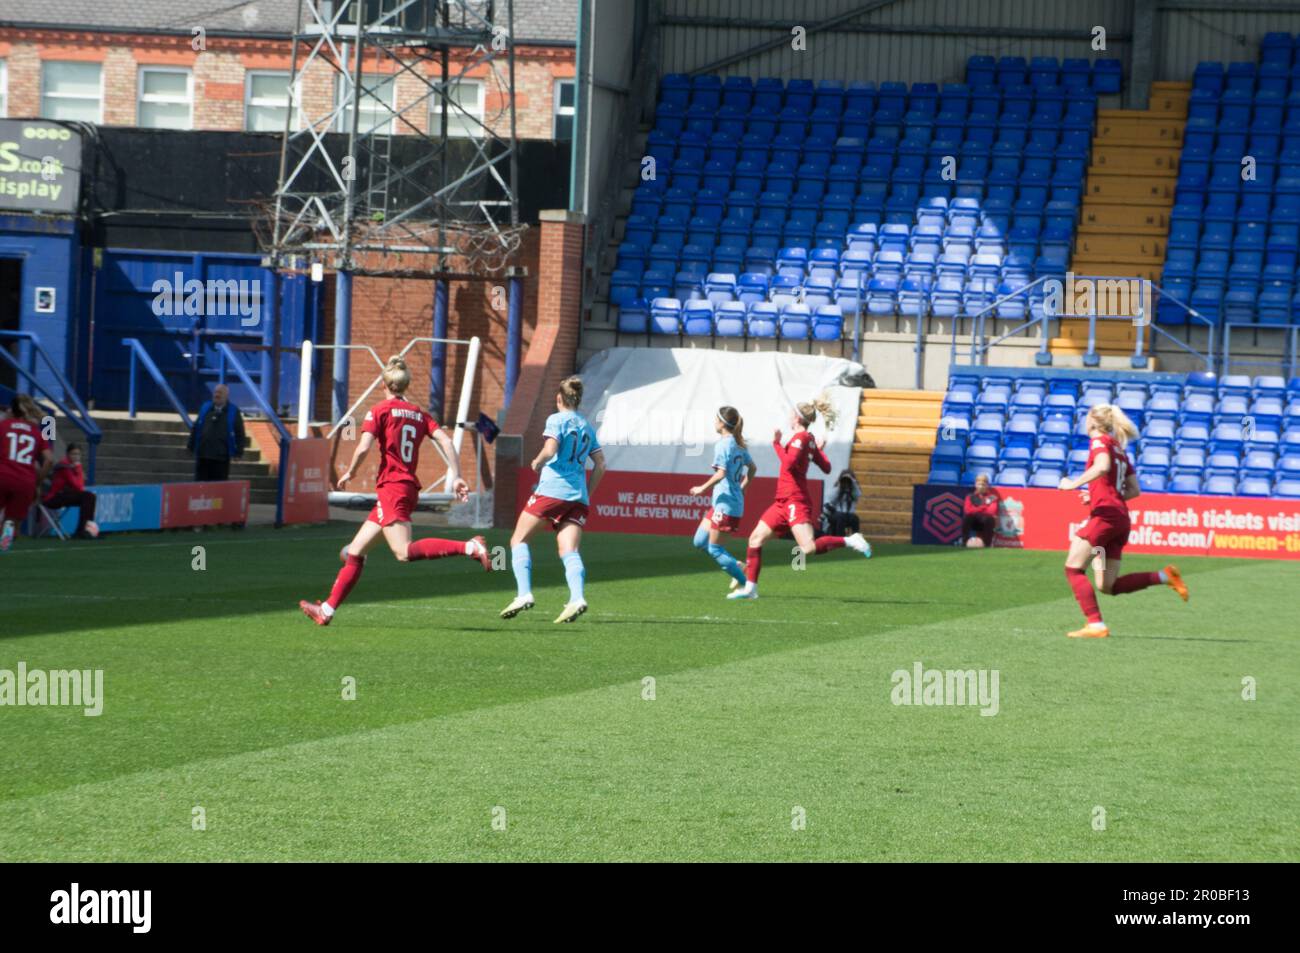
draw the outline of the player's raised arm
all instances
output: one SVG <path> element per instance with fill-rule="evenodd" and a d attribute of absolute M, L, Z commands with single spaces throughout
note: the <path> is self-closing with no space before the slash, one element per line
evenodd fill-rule
<path fill-rule="evenodd" d="M 448 464 L 447 484 L 451 489 L 452 493 L 462 502 L 468 501 L 468 483 L 460 476 L 458 466 L 458 457 L 452 441 L 443 429 L 439 428 L 430 433 L 430 437 L 440 449 Z"/>
<path fill-rule="evenodd" d="M 1122 490 L 1123 496 L 1126 501 L 1134 499 L 1141 495 L 1140 483 L 1136 475 L 1130 470 L 1126 476 L 1125 484 Z"/>
<path fill-rule="evenodd" d="M 602 449 L 596 449 L 590 456 L 593 466 L 588 479 L 588 492 L 589 496 L 594 495 L 598 486 L 602 479 L 606 471 L 606 463 Z"/>
<path fill-rule="evenodd" d="M 1066 490 L 1073 490 L 1098 478 L 1110 472 L 1111 466 L 1111 458 L 1109 452 L 1103 451 L 1096 456 L 1092 465 L 1076 478 L 1063 477 L 1059 483 L 1059 489 Z"/>
<path fill-rule="evenodd" d="M 352 458 L 345 472 L 336 479 L 336 487 L 341 490 L 346 488 L 347 483 L 354 478 L 357 470 L 376 441 L 372 432 L 363 432 L 355 450 Z"/>
<path fill-rule="evenodd" d="M 539 472 L 548 462 L 555 458 L 559 450 L 559 442 L 553 437 L 548 436 L 545 439 L 541 449 L 530 465 L 535 472 Z"/>

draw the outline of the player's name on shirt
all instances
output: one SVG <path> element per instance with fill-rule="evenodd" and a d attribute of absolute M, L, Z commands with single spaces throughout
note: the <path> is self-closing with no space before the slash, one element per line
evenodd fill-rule
<path fill-rule="evenodd" d="M 406 419 L 419 420 L 423 419 L 424 413 L 417 409 L 408 409 L 395 407 L 388 410 L 390 416 Z"/>

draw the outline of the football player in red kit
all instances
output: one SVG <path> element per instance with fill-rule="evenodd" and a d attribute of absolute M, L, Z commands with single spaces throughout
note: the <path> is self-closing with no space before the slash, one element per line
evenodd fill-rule
<path fill-rule="evenodd" d="M 300 602 L 301 611 L 319 625 L 327 625 L 362 574 L 366 552 L 382 533 L 395 557 L 402 562 L 462 555 L 478 560 L 486 571 L 492 567 L 484 538 L 478 535 L 467 541 L 432 537 L 411 541 L 411 516 L 418 503 L 420 485 L 417 475 L 420 444 L 427 436 L 439 445 L 448 461 L 448 478 L 454 494 L 462 501 L 468 500 L 468 486 L 458 473 L 457 457 L 452 442 L 430 415 L 402 397 L 410 382 L 410 375 L 402 358 L 392 357 L 383 375 L 389 398 L 375 405 L 366 415 L 360 440 L 346 472 L 337 479 L 338 488 L 345 488 L 372 447 L 379 445 L 381 457 L 376 483 L 377 503 L 365 522 L 341 554 L 344 564 L 327 599 L 320 603 Z"/>
<path fill-rule="evenodd" d="M 792 535 L 804 555 L 821 554 L 846 546 L 870 558 L 871 547 L 859 532 L 846 537 L 830 536 L 815 537 L 812 505 L 808 494 L 806 477 L 809 462 L 813 462 L 824 472 L 829 473 L 832 465 L 823 452 L 824 441 L 816 440 L 808 429 L 820 413 L 829 429 L 834 427 L 836 412 L 824 394 L 813 401 L 798 404 L 791 413 L 790 424 L 794 432 L 787 444 L 781 445 L 781 430 L 775 432 L 773 445 L 781 464 L 775 502 L 764 512 L 749 538 L 745 571 L 746 583 L 741 587 L 737 582 L 728 599 L 754 599 L 758 598 L 757 583 L 761 568 L 762 544 L 774 535 Z"/>
<path fill-rule="evenodd" d="M 1143 572 L 1119 576 L 1123 550 L 1129 536 L 1130 524 L 1127 502 L 1140 494 L 1138 481 L 1124 448 L 1137 434 L 1137 429 L 1119 407 L 1102 403 L 1091 408 L 1085 421 L 1090 447 L 1085 470 L 1078 478 L 1061 478 L 1059 489 L 1072 490 L 1088 485 L 1083 500 L 1090 505 L 1090 520 L 1072 537 L 1064 571 L 1088 622 L 1083 628 L 1067 633 L 1071 638 L 1105 638 L 1110 631 L 1103 622 L 1096 595 L 1086 573 L 1086 566 L 1092 561 L 1098 588 L 1107 595 L 1121 595 L 1161 584 L 1171 586 L 1184 601 L 1188 601 L 1188 590 L 1175 566 L 1169 565 L 1159 572 Z"/>
<path fill-rule="evenodd" d="M 7 552 L 12 545 L 16 526 L 26 518 L 29 508 L 36 498 L 38 487 L 46 476 L 52 464 L 52 453 L 40 427 L 41 411 L 35 401 L 27 394 L 17 394 L 11 401 L 9 416 L 0 421 L 0 553 Z"/>

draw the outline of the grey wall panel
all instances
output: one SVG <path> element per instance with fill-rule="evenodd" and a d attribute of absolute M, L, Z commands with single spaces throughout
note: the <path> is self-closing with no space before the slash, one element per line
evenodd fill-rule
<path fill-rule="evenodd" d="M 1090 44 L 1093 26 L 1105 26 L 1110 40 L 1105 54 L 1127 60 L 1130 5 L 1126 0 L 898 0 L 830 30 L 809 35 L 807 52 L 793 52 L 788 40 L 779 47 L 718 70 L 722 75 L 736 75 L 907 81 L 961 81 L 967 57 L 975 54 L 1072 57 L 1094 57 Z M 810 25 L 864 6 L 864 0 L 809 0 L 796 8 L 781 0 L 665 0 L 661 71 L 690 72 L 778 37 L 787 38 L 791 24 Z M 775 24 L 774 28 L 758 28 L 756 24 Z"/>
<path fill-rule="evenodd" d="M 1289 11 L 1278 4 L 1242 2 L 1239 6 L 1224 3 L 1219 11 L 1207 9 L 1200 3 L 1162 3 L 1158 19 L 1160 38 L 1155 74 L 1160 79 L 1190 81 L 1197 62 L 1205 60 L 1234 61 L 1257 61 L 1259 42 L 1265 33 L 1273 31 L 1300 33 L 1300 4 L 1288 3 Z"/>

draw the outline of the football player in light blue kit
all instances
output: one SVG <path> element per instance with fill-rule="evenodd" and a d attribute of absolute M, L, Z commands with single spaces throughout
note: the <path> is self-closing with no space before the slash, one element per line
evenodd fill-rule
<path fill-rule="evenodd" d="M 503 619 L 509 619 L 534 606 L 531 584 L 531 556 L 527 541 L 538 528 L 549 521 L 557 534 L 557 545 L 570 591 L 569 599 L 555 623 L 572 622 L 588 609 L 584 594 L 585 572 L 579 549 L 588 510 L 589 493 L 593 495 L 605 471 L 604 456 L 592 427 L 577 411 L 582 399 L 582 383 L 579 377 L 572 376 L 562 381 L 556 399 L 557 412 L 549 417 L 545 425 L 543 447 L 531 463 L 531 468 L 541 476 L 524 510 L 520 514 L 511 541 L 512 566 L 517 584 L 517 596 L 500 614 Z M 585 469 L 589 458 L 593 466 L 589 480 Z"/>
<path fill-rule="evenodd" d="M 690 489 L 691 495 L 703 495 L 712 491 L 712 510 L 710 516 L 703 518 L 692 541 L 696 547 L 707 552 L 723 570 L 741 585 L 745 584 L 745 571 L 743 565 L 726 551 L 719 541 L 722 533 L 737 531 L 743 511 L 745 489 L 756 473 L 756 467 L 746 447 L 743 435 L 743 419 L 735 407 L 725 406 L 719 409 L 715 419 L 715 429 L 721 436 L 715 447 L 712 475 L 703 483 Z"/>

